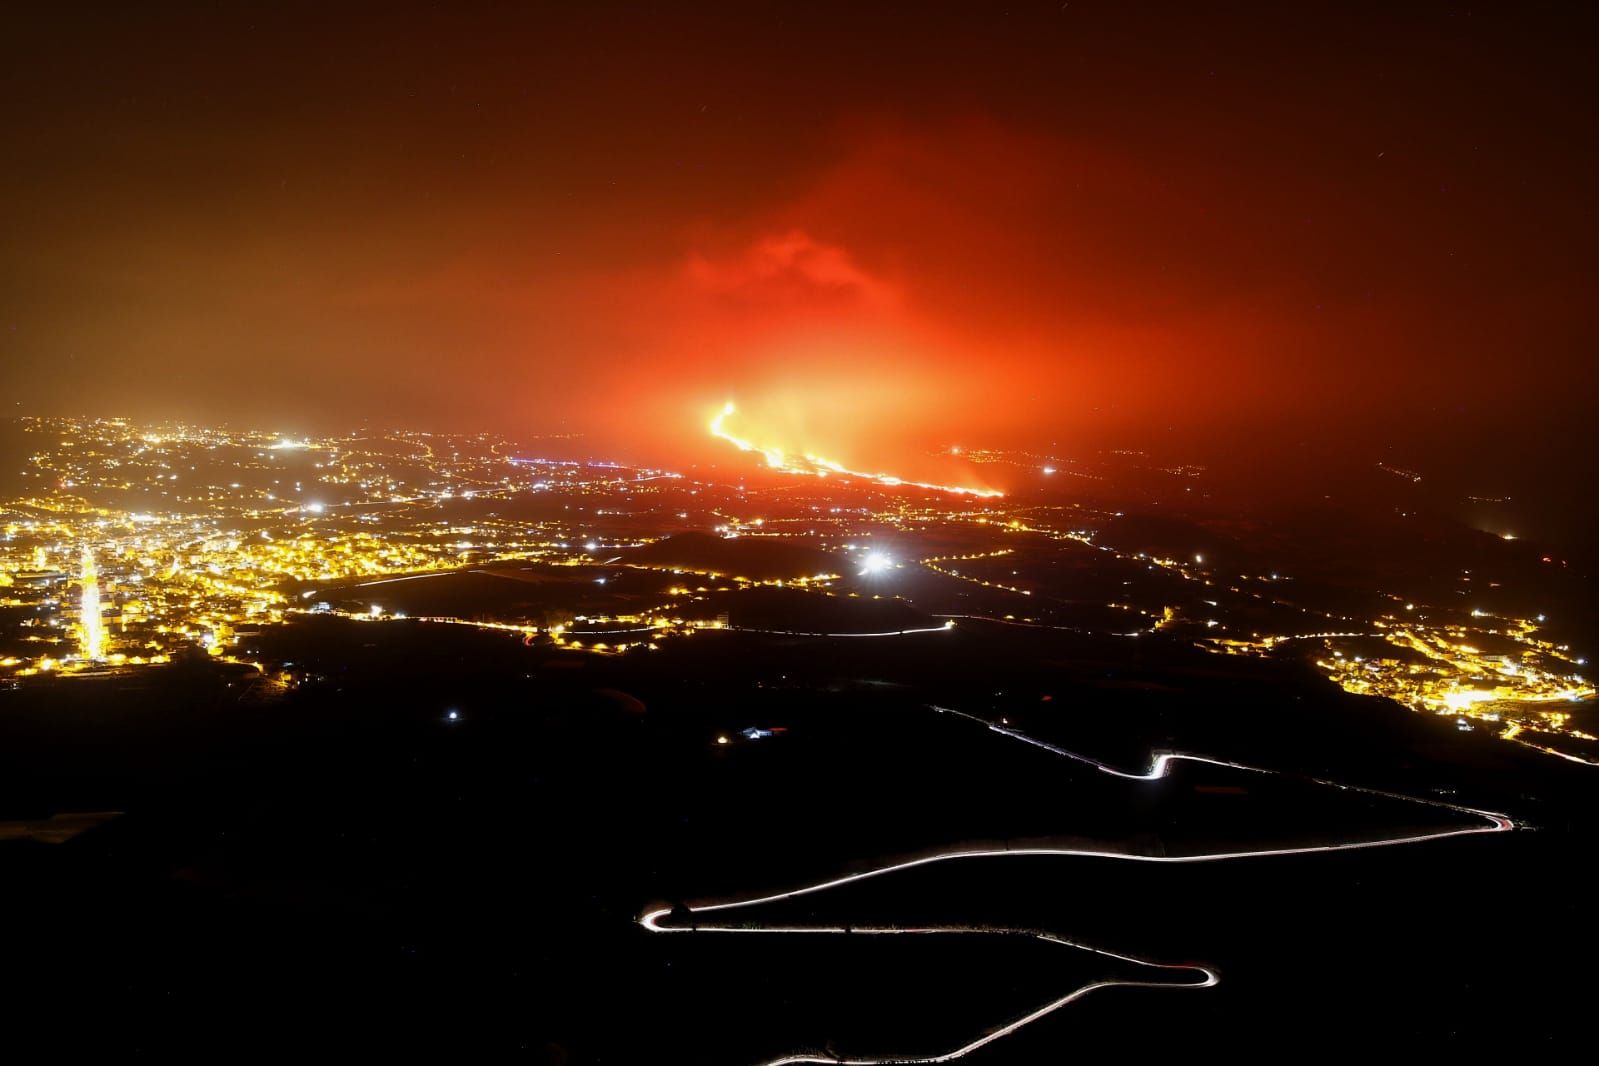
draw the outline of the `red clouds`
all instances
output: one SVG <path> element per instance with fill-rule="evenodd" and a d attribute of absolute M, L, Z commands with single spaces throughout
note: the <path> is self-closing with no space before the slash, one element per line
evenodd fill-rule
<path fill-rule="evenodd" d="M 1507 324 L 1490 314 L 1502 293 L 1459 264 L 1472 239 L 1416 205 L 1403 231 L 1393 225 L 1417 191 L 1395 183 L 1385 161 L 1347 163 L 1341 172 L 1264 152 L 1198 153 L 1190 140 L 1121 146 L 978 118 L 928 122 L 856 122 L 835 143 L 832 160 L 743 218 L 710 214 L 684 229 L 681 256 L 618 279 L 628 307 L 618 318 L 639 398 L 666 444 L 678 426 L 692 439 L 710 410 L 734 398 L 744 425 L 768 423 L 767 444 L 831 455 L 870 470 L 904 467 L 940 444 L 991 440 L 1076 443 L 1176 429 L 1226 433 L 1243 424 L 1322 424 L 1337 433 L 1350 417 L 1371 421 L 1422 403 L 1443 384 L 1459 398 L 1479 391 L 1471 378 L 1441 379 L 1421 350 L 1480 360 Z"/>
<path fill-rule="evenodd" d="M 694 289 L 734 304 L 750 306 L 789 307 L 805 311 L 848 306 L 889 309 L 898 301 L 898 290 L 893 284 L 862 269 L 845 248 L 817 242 L 803 230 L 798 228 L 759 238 L 741 253 L 729 259 L 711 259 L 699 253 L 691 253 L 684 267 L 685 278 Z"/>
<path fill-rule="evenodd" d="M 1216 343 L 1217 319 L 1227 309 L 1212 271 L 1191 271 L 1197 241 L 1215 237 L 1219 228 L 1190 213 L 1154 179 L 1127 161 L 987 121 L 969 120 L 924 128 L 878 123 L 856 128 L 797 194 L 745 219 L 711 219 L 689 230 L 681 260 L 617 278 L 611 295 L 631 377 L 644 386 L 629 399 L 648 408 L 652 425 L 697 434 L 705 413 L 731 398 L 740 404 L 741 426 L 767 424 L 770 443 L 794 451 L 816 451 L 871 469 L 903 469 L 940 444 L 1104 424 L 1107 412 L 1167 395 L 1184 367 L 1197 371 Z"/>
<path fill-rule="evenodd" d="M 729 398 L 803 447 L 870 469 L 895 469 L 937 444 L 1138 445 L 1170 430 L 1248 432 L 1249 442 L 1453 440 L 1462 425 L 1493 427 L 1488 456 L 1564 418 L 1583 426 L 1595 380 L 1591 186 L 1594 83 L 1583 17 L 1517 8 L 1462 17 L 1278 5 L 1229 17 L 1201 6 L 920 5 L 913 14 L 812 4 L 609 13 L 593 5 L 437 12 L 371 19 L 219 16 L 225 34 L 185 19 L 86 19 L 45 9 L 20 21 L 9 104 L 0 346 L 22 409 L 228 418 L 290 430 L 372 424 L 589 433 L 597 451 L 670 464 L 705 456 L 704 419 Z"/>

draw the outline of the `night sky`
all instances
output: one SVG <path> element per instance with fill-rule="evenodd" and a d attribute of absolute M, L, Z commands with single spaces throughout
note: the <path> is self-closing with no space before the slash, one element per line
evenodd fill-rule
<path fill-rule="evenodd" d="M 678 461 L 705 454 L 704 417 L 730 397 L 768 434 L 878 469 L 930 442 L 1100 444 L 1160 435 L 1289 443 L 1307 435 L 1420 451 L 1550 462 L 1594 396 L 1594 30 L 1576 4 L 1118 4 L 1072 3 L 612 5 L 9 5 L 0 16 L 0 347 L 8 412 L 234 419 L 293 430 L 372 424 L 589 433 L 620 451 Z"/>

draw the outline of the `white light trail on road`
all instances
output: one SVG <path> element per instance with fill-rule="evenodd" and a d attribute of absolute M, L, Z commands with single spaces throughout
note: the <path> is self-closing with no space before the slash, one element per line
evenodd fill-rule
<path fill-rule="evenodd" d="M 953 714 L 981 724 L 990 730 L 1085 764 L 1111 775 L 1136 780 L 1153 780 L 1168 776 L 1172 762 L 1182 760 L 1220 766 L 1273 776 L 1286 776 L 1282 772 L 1198 755 L 1170 752 L 1154 752 L 1150 770 L 1142 773 L 1123 771 L 1102 762 L 1026 735 L 1017 730 L 993 724 L 977 716 L 951 708 L 933 706 L 934 711 Z M 1300 850 L 1331 850 L 1411 842 L 1467 833 L 1496 832 L 1514 828 L 1514 822 L 1503 814 L 1410 795 L 1361 786 L 1350 785 L 1314 777 L 1305 778 L 1318 785 L 1445 809 L 1487 820 L 1491 825 L 1384 841 L 1324 846 Z M 1224 853 L 1214 857 L 1240 857 L 1256 854 L 1286 854 L 1290 851 Z"/>
<path fill-rule="evenodd" d="M 1504 738 L 1545 754 L 1552 755 L 1567 761 L 1590 767 L 1599 766 L 1599 762 L 1573 753 L 1564 752 L 1552 747 L 1535 743 L 1517 736 Z"/>
<path fill-rule="evenodd" d="M 1035 847 L 951 849 L 763 896 L 684 906 L 690 917 L 787 901 L 892 873 L 951 860 L 1013 856 L 1047 856 L 1114 859 L 1140 862 L 1180 864 L 1325 853 L 1401 845 L 1462 836 L 1510 831 L 1516 824 L 1506 815 L 1425 798 L 1308 777 L 1315 784 L 1431 806 L 1481 818 L 1488 824 L 1366 841 L 1180 855 L 1150 855 L 1107 849 Z M 958 1059 L 1068 1005 L 1092 991 L 1107 987 L 1208 987 L 1218 982 L 1217 972 L 1205 966 L 1157 963 L 1084 945 L 1037 930 L 959 927 L 944 928 L 756 926 L 662 926 L 659 921 L 673 909 L 661 907 L 644 913 L 638 920 L 651 933 L 696 932 L 795 934 L 863 933 L 884 934 L 982 932 L 1024 934 L 1147 966 L 1203 973 L 1204 981 L 1173 986 L 1157 982 L 1103 981 L 1084 986 L 958 1048 L 932 1057 L 844 1058 L 804 1054 L 769 1060 L 761 1066 L 793 1066 L 797 1064 L 834 1064 L 838 1066 L 889 1066 L 894 1063 L 942 1063 Z M 1275 776 L 1298 776 L 1205 756 L 1174 752 L 1155 752 L 1148 771 L 1126 771 L 962 711 L 935 706 L 931 709 L 972 720 L 992 731 L 1127 780 L 1152 781 L 1169 776 L 1173 762 L 1190 761 Z"/>
<path fill-rule="evenodd" d="M 892 1058 L 845 1058 L 807 1054 L 791 1055 L 764 1062 L 761 1066 L 796 1066 L 800 1064 L 829 1064 L 833 1066 L 885 1066 L 902 1063 L 942 1063 L 959 1059 L 1064 1007 L 1096 990 L 1114 987 L 1134 987 L 1176 989 L 1194 989 L 1212 987 L 1220 980 L 1215 970 L 1199 964 L 1167 964 L 1109 951 L 1036 929 L 978 926 L 974 927 L 792 926 L 749 927 L 745 926 L 704 926 L 677 927 L 660 925 L 660 919 L 671 912 L 667 907 L 646 912 L 638 921 L 653 933 L 715 932 L 773 934 L 924 935 L 1023 935 L 1042 941 L 1081 950 L 1154 969 L 1198 974 L 1199 980 L 1171 983 L 1156 981 L 1106 980 L 1091 982 L 969 1042 L 950 1051 L 930 1056 L 896 1056 Z"/>
<path fill-rule="evenodd" d="M 955 624 L 951 621 L 939 625 L 928 627 L 917 627 L 898 630 L 866 632 L 821 632 L 802 630 L 782 630 L 758 628 L 730 625 L 721 628 L 725 631 L 774 635 L 824 637 L 830 638 L 861 637 L 890 637 L 929 633 L 943 633 L 953 631 Z"/>
<path fill-rule="evenodd" d="M 984 615 L 960 614 L 938 614 L 933 616 L 937 618 L 953 619 L 987 622 L 1002 625 L 1077 633 L 1089 633 L 1092 631 L 1079 627 L 1067 626 L 1010 619 Z M 1122 636 L 1128 634 L 1104 634 Z"/>
<path fill-rule="evenodd" d="M 357 583 L 354 587 L 368 587 L 445 576 L 451 576 L 459 573 L 459 571 L 449 570 L 441 570 L 441 571 L 381 579 Z"/>

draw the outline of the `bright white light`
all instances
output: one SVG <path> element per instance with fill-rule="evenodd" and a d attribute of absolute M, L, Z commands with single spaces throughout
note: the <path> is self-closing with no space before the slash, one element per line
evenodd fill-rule
<path fill-rule="evenodd" d="M 1492 691 L 1482 690 L 1458 690 L 1445 694 L 1444 699 L 1445 706 L 1451 710 L 1460 710 L 1471 707 L 1476 704 L 1490 701 L 1496 698 Z"/>
<path fill-rule="evenodd" d="M 1046 466 L 1042 468 L 1042 473 L 1047 476 L 1052 475 L 1057 471 L 1053 466 Z"/>
<path fill-rule="evenodd" d="M 447 720 L 451 721 L 455 721 L 459 719 L 459 712 L 456 710 L 449 710 L 446 715 Z"/>
<path fill-rule="evenodd" d="M 862 561 L 860 574 L 865 575 L 877 574 L 887 570 L 893 566 L 893 561 L 889 556 L 876 552 L 870 552 Z"/>
<path fill-rule="evenodd" d="M 303 509 L 311 513 L 320 514 L 324 512 L 325 508 L 323 504 L 318 502 L 315 502 L 304 505 Z"/>
<path fill-rule="evenodd" d="M 599 546 L 597 542 L 591 540 L 585 543 L 584 548 L 588 551 L 596 551 Z"/>

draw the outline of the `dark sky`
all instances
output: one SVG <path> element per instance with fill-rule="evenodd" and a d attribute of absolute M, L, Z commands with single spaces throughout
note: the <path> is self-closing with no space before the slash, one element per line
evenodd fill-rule
<path fill-rule="evenodd" d="M 0 14 L 0 355 L 10 410 L 231 418 L 295 429 L 375 422 L 533 432 L 560 424 L 665 452 L 701 447 L 706 414 L 732 397 L 759 433 L 880 469 L 906 440 L 1098 440 L 1150 432 L 1328 434 L 1403 440 L 1559 441 L 1594 395 L 1594 29 L 1575 4 L 1056 3 L 635 5 L 10 4 Z"/>

